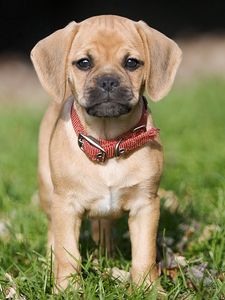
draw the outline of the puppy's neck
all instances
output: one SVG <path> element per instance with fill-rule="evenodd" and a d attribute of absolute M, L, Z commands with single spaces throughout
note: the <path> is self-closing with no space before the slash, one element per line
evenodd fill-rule
<path fill-rule="evenodd" d="M 139 101 L 137 105 L 127 114 L 114 118 L 103 118 L 91 116 L 86 112 L 85 108 L 81 107 L 75 99 L 74 103 L 74 107 L 76 110 L 82 124 L 86 132 L 93 137 L 97 139 L 107 139 L 105 140 L 113 139 L 121 135 L 126 132 L 135 127 L 135 126 L 139 121 L 141 117 L 143 109 L 143 101 Z"/>

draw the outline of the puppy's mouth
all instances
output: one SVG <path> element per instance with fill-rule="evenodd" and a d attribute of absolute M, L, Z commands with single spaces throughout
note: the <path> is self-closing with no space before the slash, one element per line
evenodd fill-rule
<path fill-rule="evenodd" d="M 122 115 L 126 114 L 130 112 L 132 108 L 132 104 L 131 103 L 134 96 L 132 90 L 126 87 L 121 86 L 118 81 L 115 87 L 106 85 L 104 88 L 98 85 L 94 87 L 87 90 L 86 99 L 87 99 L 86 106 L 86 110 L 89 115 L 99 117 L 118 117 Z M 114 77 L 107 78 L 109 77 L 99 77 L 102 78 L 104 84 L 115 83 L 112 79 Z"/>
<path fill-rule="evenodd" d="M 131 106 L 128 104 L 124 104 L 112 102 L 108 101 L 110 102 L 106 102 L 98 103 L 92 106 L 86 108 L 87 113 L 92 116 L 99 117 L 118 117 L 125 114 L 129 113 L 131 110 Z"/>

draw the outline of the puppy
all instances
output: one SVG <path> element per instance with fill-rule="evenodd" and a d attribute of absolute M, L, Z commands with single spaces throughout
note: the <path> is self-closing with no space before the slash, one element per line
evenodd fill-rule
<path fill-rule="evenodd" d="M 97 243 L 105 232 L 106 244 L 110 248 L 110 230 L 111 220 L 127 212 L 129 216 L 129 227 L 132 249 L 131 279 L 139 285 L 144 281 L 149 285 L 157 279 L 158 275 L 156 263 L 156 239 L 160 210 L 159 198 L 157 194 L 163 163 L 163 154 L 158 131 L 154 127 L 152 117 L 146 106 L 144 92 L 154 101 L 160 100 L 169 92 L 181 59 L 181 51 L 175 42 L 150 27 L 142 21 L 136 22 L 122 17 L 109 15 L 89 18 L 80 23 L 72 22 L 64 28 L 55 32 L 38 43 L 31 52 L 31 58 L 41 83 L 46 91 L 54 98 L 41 122 L 39 141 L 39 192 L 41 204 L 49 218 L 48 243 L 54 250 L 55 283 L 58 288 L 66 288 L 70 274 L 80 271 L 79 235 L 82 218 L 86 215 L 93 219 L 93 238 Z M 98 219 L 101 223 L 101 232 L 96 231 Z"/>

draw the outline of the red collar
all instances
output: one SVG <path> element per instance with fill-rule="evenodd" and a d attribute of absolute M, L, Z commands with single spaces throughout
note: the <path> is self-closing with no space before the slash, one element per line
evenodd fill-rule
<path fill-rule="evenodd" d="M 159 128 L 151 128 L 150 130 L 146 130 L 148 114 L 147 105 L 147 100 L 143 97 L 144 104 L 143 107 L 143 112 L 141 118 L 136 127 L 121 135 L 114 139 L 107 140 L 101 139 L 98 140 L 88 135 L 80 121 L 76 111 L 72 104 L 71 111 L 71 119 L 73 127 L 75 132 L 78 137 L 78 144 L 80 148 L 92 161 L 101 162 L 105 162 L 106 159 L 109 159 L 114 157 L 118 157 L 139 148 L 155 138 L 159 132 Z"/>

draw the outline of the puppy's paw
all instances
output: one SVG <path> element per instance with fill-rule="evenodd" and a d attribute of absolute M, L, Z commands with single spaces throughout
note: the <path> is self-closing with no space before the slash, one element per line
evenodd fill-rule
<path fill-rule="evenodd" d="M 56 282 L 55 280 L 54 291 L 53 289 L 54 294 L 59 294 L 63 292 L 67 289 L 75 290 L 77 293 L 82 292 L 81 279 L 80 275 L 78 274 L 73 274 L 67 277 L 61 278 L 57 278 Z"/>
<path fill-rule="evenodd" d="M 160 300 L 164 300 L 168 299 L 168 296 L 166 292 L 162 287 L 160 281 L 160 279 L 157 279 L 157 280 L 153 282 L 147 281 L 142 281 L 141 285 L 140 282 L 137 284 L 133 282 L 130 287 L 129 290 L 129 294 L 132 295 L 136 290 L 138 288 L 144 289 L 147 292 L 145 293 L 150 293 L 151 296 L 155 296 L 154 299 Z"/>

